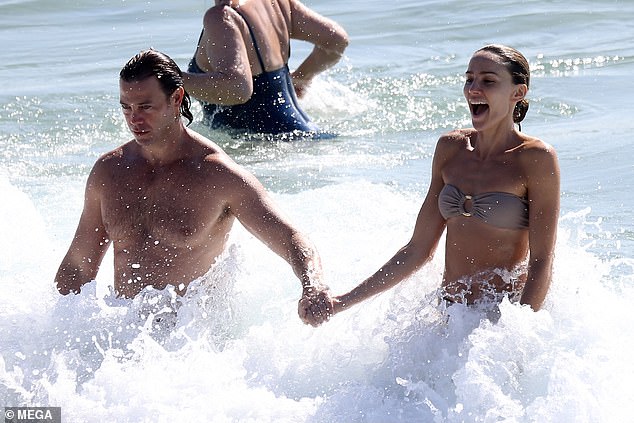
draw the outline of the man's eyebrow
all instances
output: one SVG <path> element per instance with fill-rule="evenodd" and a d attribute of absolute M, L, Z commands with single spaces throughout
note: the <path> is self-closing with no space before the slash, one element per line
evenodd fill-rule
<path fill-rule="evenodd" d="M 120 100 L 119 99 L 119 103 L 123 105 L 124 104 L 132 104 L 143 105 L 147 105 L 152 104 L 152 101 L 150 100 L 146 100 L 136 103 L 130 103 Z"/>

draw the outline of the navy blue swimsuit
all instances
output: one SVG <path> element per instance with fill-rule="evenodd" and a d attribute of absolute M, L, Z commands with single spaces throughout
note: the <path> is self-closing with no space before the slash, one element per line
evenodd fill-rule
<path fill-rule="evenodd" d="M 213 128 L 220 128 L 225 127 L 259 133 L 276 134 L 295 131 L 318 132 L 318 128 L 299 107 L 297 98 L 292 83 L 290 72 L 286 63 L 282 68 L 271 71 L 266 71 L 251 27 L 246 19 L 241 15 L 249 29 L 258 59 L 263 72 L 253 77 L 253 92 L 251 98 L 243 104 L 228 106 L 213 104 L 201 101 L 204 113 L 204 121 Z M 194 56 L 190 62 L 188 70 L 192 73 L 205 73 L 197 64 Z"/>

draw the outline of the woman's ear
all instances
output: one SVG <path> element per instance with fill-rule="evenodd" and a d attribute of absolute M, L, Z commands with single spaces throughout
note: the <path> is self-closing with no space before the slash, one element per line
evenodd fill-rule
<path fill-rule="evenodd" d="M 517 102 L 525 98 L 528 91 L 528 86 L 525 84 L 517 84 L 513 95 L 513 101 Z"/>

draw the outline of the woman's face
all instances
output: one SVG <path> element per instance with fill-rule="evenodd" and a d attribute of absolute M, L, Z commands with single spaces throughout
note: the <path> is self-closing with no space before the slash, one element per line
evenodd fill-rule
<path fill-rule="evenodd" d="M 472 56 L 465 74 L 465 81 L 463 92 L 468 103 L 474 128 L 480 130 L 507 125 L 513 126 L 513 111 L 516 103 L 526 95 L 527 87 L 523 84 L 514 84 L 510 73 L 498 55 L 491 52 L 485 51 L 478 51 Z"/>

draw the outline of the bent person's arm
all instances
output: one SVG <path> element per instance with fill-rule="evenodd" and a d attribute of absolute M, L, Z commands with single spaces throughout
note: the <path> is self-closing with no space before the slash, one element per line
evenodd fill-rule
<path fill-rule="evenodd" d="M 297 0 L 291 0 L 291 12 L 292 22 L 290 34 L 292 38 L 312 43 L 314 46 L 311 52 L 293 72 L 293 83 L 300 97 L 303 93 L 304 88 L 309 85 L 315 76 L 335 65 L 341 58 L 349 42 L 348 34 L 339 24 L 332 20 L 322 16 L 307 7 Z"/>
<path fill-rule="evenodd" d="M 200 47 L 205 53 L 207 63 L 199 63 L 207 72 L 199 73 L 183 72 L 185 89 L 189 94 L 198 99 L 212 104 L 231 105 L 242 104 L 250 99 L 253 89 L 252 75 L 246 49 L 240 31 L 235 22 L 229 15 L 235 12 L 226 7 L 224 8 L 211 8 L 204 17 L 204 32 L 200 42 Z"/>

